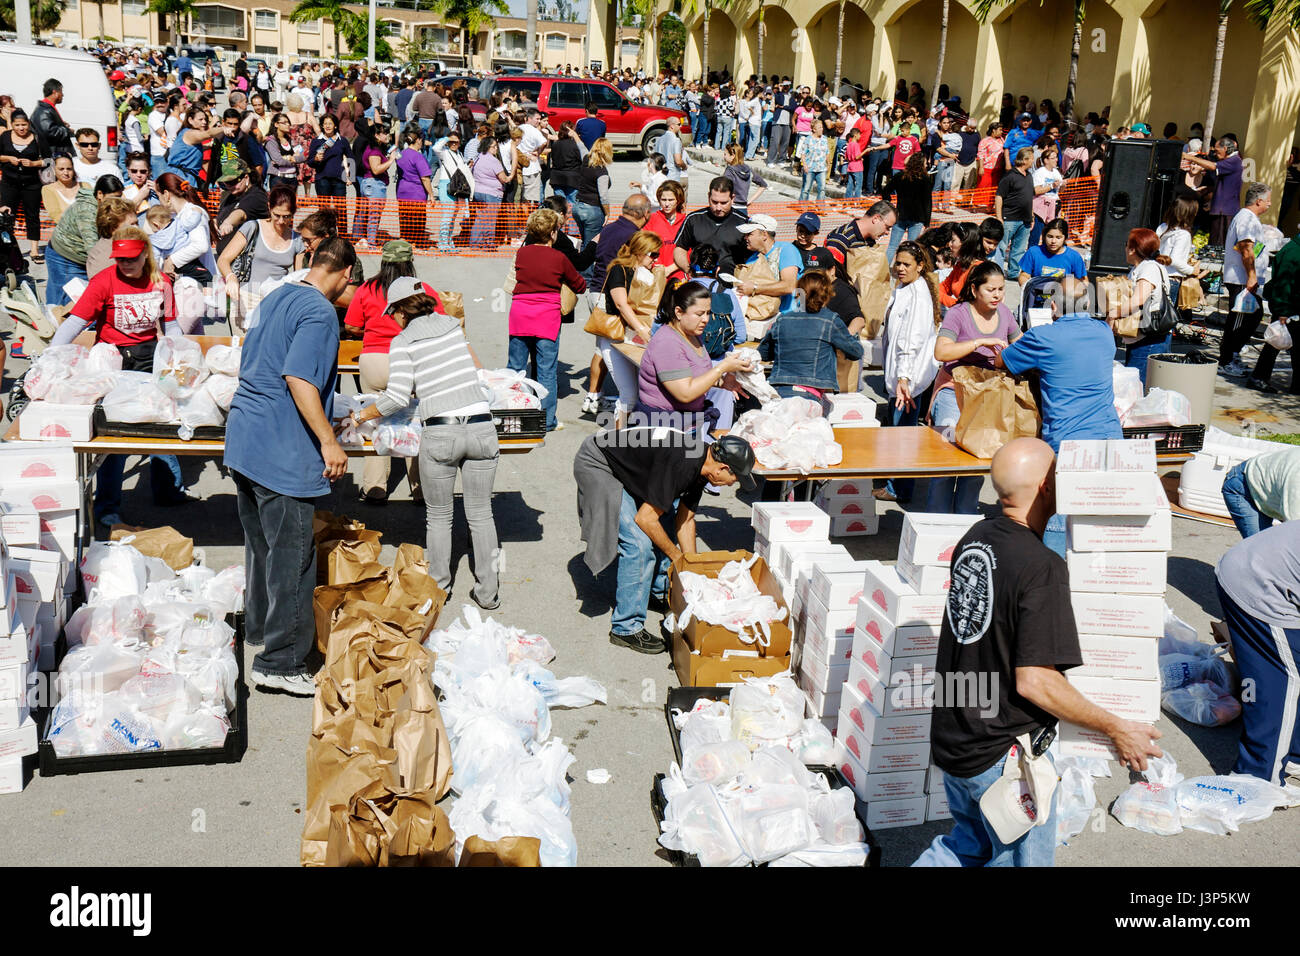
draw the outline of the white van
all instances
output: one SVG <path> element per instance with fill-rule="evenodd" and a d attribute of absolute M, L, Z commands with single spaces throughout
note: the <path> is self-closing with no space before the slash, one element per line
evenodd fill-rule
<path fill-rule="evenodd" d="M 64 98 L 57 108 L 64 120 L 75 131 L 84 127 L 95 129 L 100 134 L 103 145 L 101 159 L 117 162 L 118 126 L 112 90 L 101 63 L 89 53 L 52 47 L 2 42 L 0 46 L 0 77 L 4 77 L 3 90 L 13 96 L 15 104 L 30 116 L 43 96 L 43 84 L 51 77 L 62 82 Z"/>

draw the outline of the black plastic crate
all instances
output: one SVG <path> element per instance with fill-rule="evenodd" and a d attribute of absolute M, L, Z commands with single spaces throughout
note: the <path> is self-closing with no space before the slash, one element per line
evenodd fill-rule
<path fill-rule="evenodd" d="M 665 774 L 654 774 L 651 792 L 651 808 L 656 824 L 657 834 L 662 832 L 661 825 L 666 816 L 667 801 L 663 794 L 662 784 L 665 778 Z M 865 866 L 869 868 L 880 867 L 881 849 L 875 842 L 862 814 L 860 805 L 855 799 L 855 812 L 864 831 L 864 840 L 870 848 Z M 697 856 L 682 851 L 671 850 L 662 848 L 674 866 L 699 868 L 701 865 Z M 837 774 L 828 774 L 824 771 L 819 771 L 828 777 L 832 789 L 837 789 L 846 785 Z"/>
<path fill-rule="evenodd" d="M 1183 426 L 1136 426 L 1123 428 L 1124 439 L 1154 439 L 1157 454 L 1166 453 L 1194 452 L 1201 450 L 1204 446 L 1206 426 L 1198 424 Z"/>
<path fill-rule="evenodd" d="M 544 409 L 493 409 L 491 414 L 499 438 L 544 438 L 546 434 L 545 413 Z"/>
<path fill-rule="evenodd" d="M 93 434 L 98 437 L 116 437 L 166 439 L 179 439 L 179 424 L 159 423 L 131 423 L 110 421 L 105 414 L 102 405 L 96 405 L 93 416 Z M 200 426 L 194 429 L 194 434 L 190 440 L 223 441 L 225 437 L 225 425 L 219 426 Z"/>
<path fill-rule="evenodd" d="M 237 616 L 234 653 L 237 664 L 236 695 L 235 707 L 228 714 L 231 725 L 222 746 L 181 750 L 160 750 L 114 754 L 60 757 L 49 740 L 43 737 L 38 744 L 39 768 L 41 777 L 86 773 L 197 765 L 209 765 L 241 762 L 248 745 L 247 701 L 249 693 L 244 677 L 242 611 Z M 66 649 L 66 640 L 60 634 L 58 656 L 60 664 Z"/>

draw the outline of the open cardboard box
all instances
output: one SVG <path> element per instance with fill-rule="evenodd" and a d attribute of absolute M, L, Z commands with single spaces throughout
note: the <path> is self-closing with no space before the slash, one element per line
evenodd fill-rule
<path fill-rule="evenodd" d="M 738 656 L 727 658 L 693 653 L 680 632 L 674 634 L 672 642 L 672 661 L 681 686 L 732 686 L 740 684 L 748 677 L 769 677 L 790 669 L 790 657 L 758 657 Z"/>
<path fill-rule="evenodd" d="M 707 657 L 718 657 L 725 651 L 757 651 L 760 658 L 782 658 L 788 660 L 793 642 L 788 613 L 785 621 L 773 621 L 770 626 L 770 644 L 766 647 L 742 641 L 739 634 L 724 627 L 705 623 L 693 618 L 684 628 L 678 627 L 675 632 L 683 637 L 689 649 Z M 680 578 L 682 570 L 713 577 L 729 561 L 747 559 L 752 555 L 744 551 L 719 551 L 683 555 L 671 566 L 669 602 L 674 617 L 679 619 L 686 604 Z M 779 607 L 787 608 L 779 582 L 762 557 L 758 558 L 749 570 L 759 590 L 774 599 Z"/>

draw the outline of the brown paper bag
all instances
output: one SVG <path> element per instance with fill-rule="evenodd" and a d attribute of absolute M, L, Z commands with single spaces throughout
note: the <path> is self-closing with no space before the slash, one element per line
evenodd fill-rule
<path fill-rule="evenodd" d="M 436 290 L 441 300 L 446 314 L 458 319 L 463 331 L 466 319 L 463 293 L 458 291 L 442 290 Z"/>
<path fill-rule="evenodd" d="M 496 841 L 487 841 L 477 836 L 471 836 L 466 840 L 462 849 L 459 867 L 540 867 L 540 840 L 535 837 L 506 837 Z"/>
<path fill-rule="evenodd" d="M 667 282 L 665 267 L 661 264 L 656 264 L 651 268 L 652 280 L 647 282 L 638 275 L 634 277 L 628 291 L 629 305 L 632 311 L 647 326 L 653 326 Z"/>
<path fill-rule="evenodd" d="M 839 352 L 836 352 L 836 363 L 838 390 L 841 393 L 852 393 L 858 391 L 860 381 L 862 364 L 862 360 L 851 360 Z"/>
<path fill-rule="evenodd" d="M 411 543 L 403 543 L 398 546 L 393 566 L 394 576 L 407 567 L 414 567 L 427 574 L 429 567 L 424 548 Z"/>
<path fill-rule="evenodd" d="M 1001 371 L 962 365 L 956 368 L 953 374 L 960 417 L 955 429 L 955 443 L 976 457 L 988 459 L 1007 442 L 1019 437 L 1035 437 L 1038 433 L 1040 422 L 1037 407 L 1027 383 L 1018 381 Z"/>
<path fill-rule="evenodd" d="M 1200 280 L 1194 277 L 1190 277 L 1183 279 L 1180 287 L 1177 305 L 1178 310 L 1192 310 L 1201 306 L 1205 300 L 1205 295 Z"/>
<path fill-rule="evenodd" d="M 113 526 L 111 533 L 111 541 L 118 541 L 130 537 L 130 545 L 147 557 L 159 558 L 175 571 L 180 571 L 193 565 L 193 541 L 169 526 L 153 528 L 140 528 L 123 524 Z"/>
<path fill-rule="evenodd" d="M 389 780 L 376 780 L 353 796 L 346 807 L 333 807 L 327 847 L 326 866 L 455 866 L 454 837 L 447 817 L 428 792 L 393 789 Z"/>
<path fill-rule="evenodd" d="M 446 602 L 447 595 L 426 572 L 408 566 L 395 575 L 386 596 L 382 599 L 381 603 L 415 612 L 429 619 L 431 627 L 435 625 Z"/>
<path fill-rule="evenodd" d="M 381 551 L 377 532 L 361 531 L 348 534 L 375 535 L 375 539 L 353 540 L 330 540 L 318 545 L 318 558 L 317 579 L 318 585 L 328 584 L 333 585 L 350 583 L 374 576 L 386 570 L 378 563 Z"/>
<path fill-rule="evenodd" d="M 313 606 L 317 647 L 323 654 L 327 647 L 334 611 L 347 600 L 357 600 L 383 602 L 390 589 L 387 568 L 385 573 L 348 583 L 318 586 L 314 591 Z"/>
<path fill-rule="evenodd" d="M 364 524 L 349 517 L 322 510 L 315 510 L 313 520 L 313 540 L 319 543 L 337 536 L 333 532 L 342 532 L 366 529 Z"/>
<path fill-rule="evenodd" d="M 747 330 L 750 323 L 761 323 L 775 318 L 779 311 L 780 297 L 756 293 L 747 297 L 744 312 Z M 760 255 L 754 263 L 741 265 L 735 269 L 734 274 L 738 281 L 772 282 L 779 278 L 768 256 Z M 752 338 L 758 339 L 763 336 L 750 333 Z"/>
<path fill-rule="evenodd" d="M 845 262 L 845 271 L 858 294 L 860 308 L 866 321 L 864 332 L 867 338 L 875 338 L 879 334 L 892 290 L 892 286 L 886 244 L 879 243 L 873 246 L 857 246 L 848 251 Z"/>
<path fill-rule="evenodd" d="M 380 777 L 384 766 L 396 760 L 396 753 L 380 742 L 388 737 L 387 731 L 371 726 L 355 714 L 344 712 L 318 729 L 309 740 L 307 755 L 307 797 L 300 853 L 302 865 L 325 865 L 331 818 L 331 806 L 346 806 L 352 795 Z"/>
<path fill-rule="evenodd" d="M 1110 324 L 1115 335 L 1128 338 L 1141 336 L 1141 325 L 1142 315 L 1140 311 L 1125 316 L 1113 319 Z"/>

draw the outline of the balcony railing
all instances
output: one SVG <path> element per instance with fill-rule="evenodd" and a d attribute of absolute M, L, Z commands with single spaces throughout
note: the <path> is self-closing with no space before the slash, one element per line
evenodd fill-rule
<path fill-rule="evenodd" d="M 246 39 L 246 27 L 242 24 L 207 23 L 201 21 L 191 21 L 189 33 L 199 37 L 230 39 Z"/>

